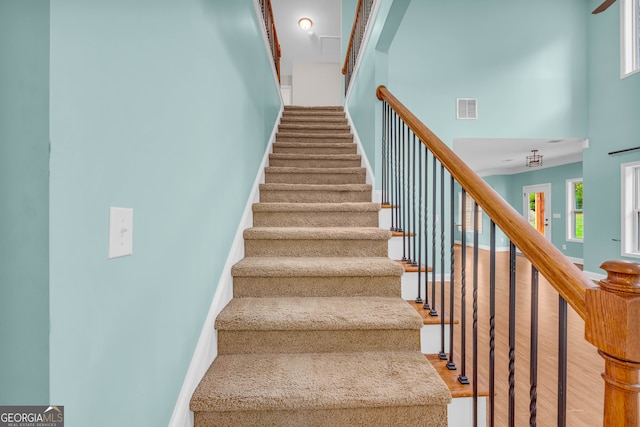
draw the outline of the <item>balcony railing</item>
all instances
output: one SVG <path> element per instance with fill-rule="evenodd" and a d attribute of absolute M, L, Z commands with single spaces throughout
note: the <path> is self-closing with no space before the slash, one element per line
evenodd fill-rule
<path fill-rule="evenodd" d="M 359 0 L 356 9 L 356 13 L 353 24 L 344 64 L 342 69 L 342 73 L 345 77 L 345 93 L 347 92 L 355 68 L 366 30 L 374 0 Z"/>
<path fill-rule="evenodd" d="M 280 82 L 280 64 L 281 52 L 276 29 L 273 12 L 270 0 L 259 0 L 261 10 L 265 26 L 266 33 L 274 63 L 275 68 L 278 79 Z"/>
<path fill-rule="evenodd" d="M 487 425 L 494 426 L 497 399 L 508 414 L 508 426 L 523 425 L 522 420 L 516 422 L 516 365 L 523 362 L 529 367 L 528 420 L 530 425 L 536 425 L 540 411 L 553 411 L 558 426 L 567 426 L 567 389 L 572 385 L 567 376 L 567 320 L 568 304 L 585 322 L 585 339 L 596 347 L 605 361 L 603 418 L 605 426 L 638 426 L 640 381 L 640 264 L 622 261 L 607 261 L 601 266 L 609 275 L 597 286 L 458 157 L 386 88 L 382 85 L 376 92 L 382 103 L 382 205 L 392 209 L 391 230 L 403 236 L 403 262 L 417 267 L 416 300 L 434 316 L 440 314 L 440 358 L 450 370 L 457 370 L 459 384 L 469 384 L 475 404 L 474 421 L 478 424 L 478 383 L 484 381 L 489 389 L 486 415 Z M 549 347 L 541 359 L 538 336 L 541 332 L 538 295 L 541 276 L 558 292 L 557 344 L 549 357 Z M 538 377 L 542 369 L 557 373 L 557 400 L 552 408 L 538 406 Z M 479 212 L 489 217 L 489 274 L 479 273 Z M 516 319 L 517 302 L 524 292 L 515 290 L 522 281 L 522 271 L 517 271 L 517 251 L 528 260 L 527 308 L 528 320 Z M 496 361 L 496 324 L 508 325 L 508 368 L 502 372 Z M 498 271 L 496 265 L 496 236 L 499 229 L 509 240 L 508 271 Z M 496 274 L 508 278 L 508 307 L 496 308 Z M 530 337 L 526 357 L 516 351 L 515 332 L 524 322 Z M 479 343 L 480 311 L 488 314 L 488 346 Z M 497 376 L 508 379 L 508 392 L 496 393 Z M 472 199 L 470 220 L 467 226 L 467 194 Z M 461 212 L 459 225 L 455 219 L 456 203 Z M 427 269 L 422 272 L 422 265 L 432 267 L 431 278 Z M 583 372 L 600 381 L 593 372 Z M 489 305 L 479 306 L 484 297 Z M 472 233 L 471 241 L 467 241 L 467 231 Z M 460 242 L 460 249 L 456 249 L 456 237 Z M 450 325 L 446 333 L 445 317 Z"/>

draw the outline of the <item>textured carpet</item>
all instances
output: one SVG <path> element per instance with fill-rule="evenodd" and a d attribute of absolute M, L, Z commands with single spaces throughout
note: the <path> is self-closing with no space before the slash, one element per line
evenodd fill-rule
<path fill-rule="evenodd" d="M 260 202 L 253 206 L 253 227 L 244 231 L 245 258 L 232 267 L 234 298 L 216 318 L 218 355 L 192 396 L 191 405 L 196 426 L 446 426 L 450 393 L 436 372 L 419 350 L 422 319 L 411 306 L 400 298 L 400 279 L 405 269 L 387 257 L 390 231 L 377 228 L 380 205 L 371 202 L 371 185 L 366 184 L 366 176 L 341 107 L 286 107 L 260 191 Z"/>

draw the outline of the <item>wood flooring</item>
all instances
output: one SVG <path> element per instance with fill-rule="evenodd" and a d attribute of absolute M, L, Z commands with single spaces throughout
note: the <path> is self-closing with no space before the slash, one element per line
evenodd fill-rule
<path fill-rule="evenodd" d="M 602 426 L 604 388 L 601 374 L 605 364 L 593 346 L 584 340 L 584 321 L 568 306 L 568 363 L 567 426 Z M 541 275 L 539 281 L 539 313 L 538 376 L 536 418 L 537 425 L 548 426 L 557 425 L 558 331 L 558 294 Z M 531 264 L 523 256 L 518 256 L 516 262 L 517 274 L 515 372 L 516 426 L 530 425 L 530 376 Z M 497 252 L 496 257 L 495 377 L 495 405 L 494 414 L 496 426 L 508 426 L 509 306 L 509 252 Z M 481 383 L 489 384 L 489 304 L 490 300 L 489 281 L 489 251 L 480 250 L 478 268 L 478 374 Z M 467 371 L 472 372 L 473 282 L 473 248 L 467 248 L 466 283 L 466 355 Z M 461 311 L 461 247 L 456 246 L 454 283 L 455 301 L 455 341 L 454 354 L 460 355 Z M 440 283 L 437 284 L 437 301 L 440 301 Z M 445 287 L 445 295 L 449 296 L 449 282 Z M 491 411 L 487 408 L 488 418 Z"/>

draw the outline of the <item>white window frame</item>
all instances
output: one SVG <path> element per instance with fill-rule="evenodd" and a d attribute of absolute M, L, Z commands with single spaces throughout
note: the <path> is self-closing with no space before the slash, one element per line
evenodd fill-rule
<path fill-rule="evenodd" d="M 621 237 L 622 248 L 621 255 L 627 257 L 640 258 L 640 161 L 635 162 L 625 163 L 621 165 L 622 177 L 622 192 L 621 196 L 622 204 L 621 208 L 622 214 L 621 226 L 622 224 Z"/>
<path fill-rule="evenodd" d="M 474 233 L 474 221 L 473 198 L 466 192 L 467 205 L 467 209 L 466 211 L 467 217 L 463 219 L 462 212 L 464 207 L 462 199 L 462 192 L 458 192 L 458 229 L 461 230 L 462 229 L 461 224 L 465 221 L 465 231 L 468 233 Z M 483 214 L 482 207 L 478 204 L 478 233 L 481 234 L 483 233 Z M 468 218 L 468 222 L 466 220 Z"/>
<path fill-rule="evenodd" d="M 640 0 L 621 0 L 620 8 L 621 30 L 621 78 L 625 78 L 634 74 L 640 72 L 640 36 L 638 27 L 640 23 Z"/>
<path fill-rule="evenodd" d="M 570 242 L 583 242 L 584 237 L 580 238 L 575 236 L 574 230 L 575 232 L 576 214 L 578 213 L 582 213 L 584 219 L 584 208 L 579 210 L 575 209 L 575 185 L 578 183 L 583 183 L 583 178 L 566 179 L 566 207 L 567 227 L 566 240 Z M 584 227 L 583 229 L 583 237 L 584 235 Z M 583 203 L 584 205 L 584 198 Z"/>

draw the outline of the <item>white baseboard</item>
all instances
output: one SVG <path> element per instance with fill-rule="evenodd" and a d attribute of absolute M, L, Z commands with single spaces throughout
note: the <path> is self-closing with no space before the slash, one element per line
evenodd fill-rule
<path fill-rule="evenodd" d="M 237 230 L 204 324 L 172 415 L 168 427 L 194 427 L 193 413 L 189 409 L 190 399 L 198 384 L 217 355 L 217 333 L 214 327 L 215 320 L 219 313 L 229 302 L 233 296 L 233 285 L 231 273 L 232 266 L 244 257 L 244 244 L 243 231 L 253 226 L 252 205 L 259 201 L 259 184 L 264 182 L 264 169 L 267 165 L 278 126 L 283 110 L 282 106 L 280 111 L 266 149 Z"/>
<path fill-rule="evenodd" d="M 357 147 L 357 153 L 361 156 L 362 160 L 362 164 L 366 169 L 366 183 L 371 185 L 375 187 L 375 177 L 373 169 L 368 159 L 363 147 L 355 126 L 351 117 L 349 113 L 345 107 L 345 113 L 350 127 L 353 133 L 354 137 L 354 141 Z"/>
<path fill-rule="evenodd" d="M 599 281 L 606 278 L 607 276 L 608 275 L 594 272 L 587 271 L 583 271 L 584 274 L 590 279 L 595 281 Z"/>

